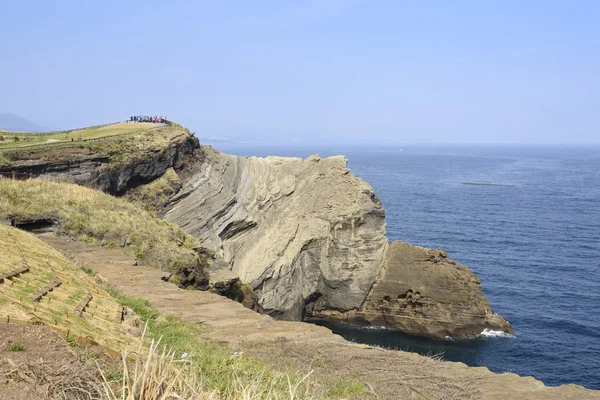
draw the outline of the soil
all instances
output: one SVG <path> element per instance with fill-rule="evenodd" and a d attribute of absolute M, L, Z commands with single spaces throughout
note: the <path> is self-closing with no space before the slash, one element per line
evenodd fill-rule
<path fill-rule="evenodd" d="M 205 337 L 227 343 L 233 350 L 243 351 L 252 356 L 261 358 L 277 367 L 294 367 L 312 373 L 309 378 L 318 384 L 340 379 L 356 379 L 367 384 L 370 390 L 359 398 L 400 399 L 550 399 L 600 399 L 600 392 L 585 389 L 575 385 L 565 385 L 552 389 L 531 377 L 521 377 L 513 373 L 495 374 L 484 367 L 468 367 L 461 363 L 441 361 L 407 352 L 382 349 L 346 341 L 326 328 L 302 322 L 279 321 L 254 312 L 231 300 L 208 292 L 181 289 L 161 279 L 166 273 L 147 267 L 134 265 L 136 260 L 117 249 L 91 248 L 84 244 L 62 237 L 52 237 L 43 239 L 79 264 L 94 268 L 100 275 L 126 294 L 146 299 L 159 311 L 193 322 L 201 323 L 208 329 Z"/>
<path fill-rule="evenodd" d="M 75 350 L 61 337 L 49 328 L 41 325 L 8 324 L 0 323 L 0 400 L 69 399 L 90 399 L 101 398 L 103 392 L 101 375 L 92 360 L 100 360 L 103 365 L 105 361 L 97 349 L 90 348 Z"/>

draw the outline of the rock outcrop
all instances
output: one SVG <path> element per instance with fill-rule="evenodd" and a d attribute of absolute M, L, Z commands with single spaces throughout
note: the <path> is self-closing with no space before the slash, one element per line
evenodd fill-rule
<path fill-rule="evenodd" d="M 307 159 L 270 157 L 263 159 L 238 157 L 207 150 L 210 156 L 197 173 L 184 184 L 184 189 L 172 202 L 165 215 L 165 219 L 178 225 L 198 238 L 207 247 L 223 257 L 242 281 L 250 284 L 259 297 L 259 306 L 263 311 L 283 319 L 298 320 L 303 318 L 306 304 L 318 301 L 326 309 L 342 310 L 359 309 L 371 288 L 382 260 L 386 246 L 384 209 L 369 185 L 351 174 L 343 157 L 321 158 L 315 155 Z"/>
<path fill-rule="evenodd" d="M 450 259 L 445 251 L 427 249 L 397 241 L 390 244 L 386 250 L 384 266 L 381 270 L 371 291 L 360 309 L 343 312 L 330 311 L 322 307 L 315 307 L 311 316 L 388 327 L 417 335 L 435 338 L 451 337 L 456 339 L 474 337 L 486 329 L 514 333 L 508 322 L 493 312 L 487 299 L 483 296 L 480 281 L 468 268 Z"/>
<path fill-rule="evenodd" d="M 468 268 L 448 259 L 445 251 L 425 249 L 400 242 L 389 244 L 385 236 L 385 212 L 370 186 L 350 172 L 343 157 L 321 158 L 315 155 L 306 159 L 271 157 L 264 158 L 231 156 L 204 147 L 205 160 L 196 173 L 184 182 L 182 190 L 167 207 L 165 218 L 195 236 L 206 246 L 224 259 L 243 282 L 249 283 L 257 295 L 260 310 L 281 319 L 297 320 L 314 317 L 335 319 L 385 326 L 406 332 L 440 339 L 449 336 L 456 338 L 473 337 L 487 329 L 513 332 L 509 324 L 493 313 L 487 300 L 483 295 L 479 280 Z"/>

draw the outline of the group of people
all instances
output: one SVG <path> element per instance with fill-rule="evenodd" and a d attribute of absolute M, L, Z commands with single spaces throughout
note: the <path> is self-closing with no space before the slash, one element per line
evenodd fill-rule
<path fill-rule="evenodd" d="M 130 118 L 130 122 L 138 122 L 157 123 L 166 123 L 167 119 L 166 117 L 160 116 L 143 116 L 139 115 L 141 116 L 131 116 Z"/>

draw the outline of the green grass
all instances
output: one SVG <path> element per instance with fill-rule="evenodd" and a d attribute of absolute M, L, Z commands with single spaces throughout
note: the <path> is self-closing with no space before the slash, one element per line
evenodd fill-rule
<path fill-rule="evenodd" d="M 82 266 L 81 265 L 80 269 L 88 275 L 94 277 L 92 276 L 96 276 L 96 272 L 92 267 Z"/>
<path fill-rule="evenodd" d="M 354 398 L 360 398 L 361 395 L 367 392 L 367 387 L 360 381 L 356 379 L 352 378 L 347 378 L 343 379 L 339 379 L 333 382 L 327 391 L 327 398 Z"/>
<path fill-rule="evenodd" d="M 60 221 L 60 233 L 79 239 L 93 245 L 109 247 L 122 247 L 126 252 L 139 258 L 141 263 L 163 270 L 173 270 L 186 265 L 196 265 L 201 262 L 197 254 L 193 249 L 200 246 L 199 242 L 176 226 L 155 218 L 135 205 L 128 202 L 91 189 L 67 183 L 48 182 L 39 180 L 20 181 L 0 179 L 0 220 L 21 216 L 28 217 L 39 215 L 52 215 Z"/>
<path fill-rule="evenodd" d="M 14 352 L 20 352 L 25 351 L 25 347 L 23 343 L 16 341 L 18 342 L 13 342 L 9 344 L 8 349 L 9 351 Z"/>

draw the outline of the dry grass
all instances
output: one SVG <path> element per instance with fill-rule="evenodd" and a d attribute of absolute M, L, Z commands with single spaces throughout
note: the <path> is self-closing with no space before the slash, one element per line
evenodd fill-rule
<path fill-rule="evenodd" d="M 126 195 L 127 200 L 140 205 L 141 207 L 154 214 L 158 214 L 162 211 L 164 207 L 169 201 L 173 195 L 177 193 L 177 189 L 181 186 L 181 180 L 173 168 L 168 168 L 161 177 L 150 183 L 129 191 Z"/>
<path fill-rule="evenodd" d="M 315 384 L 310 371 L 301 373 L 299 369 L 277 368 L 270 367 L 265 363 L 212 341 L 202 338 L 203 329 L 196 324 L 187 323 L 176 317 L 160 314 L 145 301 L 114 292 L 118 301 L 131 309 L 146 323 L 145 335 L 150 342 L 151 352 L 138 360 L 136 365 L 125 369 L 124 377 L 128 376 L 118 393 L 114 390 L 112 399 L 122 399 L 129 400 L 134 398 L 159 399 L 170 393 L 185 398 L 232 400 L 244 399 L 253 400 L 263 399 L 282 400 L 305 400 L 326 398 L 327 388 Z M 152 393 L 158 393 L 159 397 L 126 397 L 130 393 L 139 393 L 138 389 L 143 386 L 142 382 L 151 382 Z M 122 357 L 125 362 L 131 352 L 125 352 Z M 154 370 L 152 378 L 144 375 Z M 160 387 L 153 386 L 158 382 L 164 382 Z"/>
<path fill-rule="evenodd" d="M 20 382 L 26 385 L 30 392 L 34 393 L 36 398 L 63 400 L 91 400 L 104 398 L 102 385 L 97 378 L 97 373 L 92 366 L 81 363 L 74 363 L 69 357 L 49 363 L 41 359 L 30 359 L 19 364 L 15 364 L 13 369 L 4 374 L 4 378 L 9 379 L 14 382 Z"/>
<path fill-rule="evenodd" d="M 0 178 L 0 220 L 16 217 L 32 217 L 38 215 L 51 215 L 60 221 L 60 233 L 68 235 L 94 245 L 110 247 L 121 247 L 147 265 L 164 270 L 175 270 L 185 265 L 198 262 L 198 256 L 193 249 L 200 246 L 199 242 L 176 226 L 155 218 L 135 205 L 94 190 L 71 184 L 37 180 L 19 181 Z"/>

